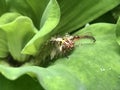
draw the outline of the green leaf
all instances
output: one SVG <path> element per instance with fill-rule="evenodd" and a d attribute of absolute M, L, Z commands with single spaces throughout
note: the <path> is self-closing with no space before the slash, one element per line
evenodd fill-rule
<path fill-rule="evenodd" d="M 30 0 L 32 1 L 27 0 L 28 5 L 31 7 L 30 10 L 32 7 L 32 10 L 36 16 L 36 18 L 32 16 L 33 17 L 31 17 L 33 21 L 35 24 L 35 26 L 36 24 L 39 29 L 40 27 L 40 22 L 44 11 L 47 5 L 50 0 Z"/>
<path fill-rule="evenodd" d="M 33 36 L 36 32 L 36 30 L 32 23 L 32 22 L 29 18 L 24 16 L 21 16 L 12 21 L 8 23 L 4 24 L 0 26 L 1 31 L 5 32 L 6 37 L 5 37 L 7 40 L 7 45 L 9 53 L 11 54 L 14 59 L 14 60 L 21 61 L 25 61 L 27 57 L 26 55 L 21 54 L 21 51 L 25 45 Z M 6 19 L 9 21 L 7 18 Z"/>
<path fill-rule="evenodd" d="M 114 18 L 114 19 L 118 20 L 120 15 L 120 10 L 119 12 L 120 8 L 120 5 L 119 5 L 112 10 L 111 11 Z"/>
<path fill-rule="evenodd" d="M 7 13 L 3 14 L 0 18 L 0 25 L 3 25 L 11 22 L 16 19 L 16 18 L 20 16 L 20 14 L 16 13 Z"/>
<path fill-rule="evenodd" d="M 4 30 L 3 32 L 0 28 L 0 58 L 4 58 L 7 57 L 8 53 L 8 51 L 7 40 L 5 36 L 6 36 Z"/>
<path fill-rule="evenodd" d="M 39 27 L 40 23 L 40 21 L 45 8 L 49 1 L 50 0 L 8 0 L 6 1 L 9 9 L 9 11 L 20 13 L 20 14 L 25 15 L 31 18 L 35 26 L 39 29 L 40 25 Z"/>
<path fill-rule="evenodd" d="M 116 31 L 116 35 L 118 44 L 120 45 L 120 17 L 117 22 Z"/>
<path fill-rule="evenodd" d="M 71 0 L 58 0 L 59 5 L 60 3 L 61 13 L 61 19 L 59 25 L 56 27 L 56 31 L 53 31 L 58 34 L 61 33 L 63 34 L 67 32 L 67 33 L 75 30 L 78 29 L 87 23 L 88 23 L 99 17 L 115 7 L 120 4 L 120 0 L 73 0 L 75 1 Z"/>
<path fill-rule="evenodd" d="M 14 81 L 9 80 L 4 77 L 1 75 L 0 76 L 0 88 L 1 86 L 0 90 L 43 90 L 43 89 L 39 84 L 39 83 L 30 77 L 31 76 L 25 75 Z"/>
<path fill-rule="evenodd" d="M 0 16 L 7 11 L 7 6 L 5 0 L 0 0 Z"/>
<path fill-rule="evenodd" d="M 40 47 L 42 46 L 44 42 L 48 40 L 50 38 L 50 34 L 53 29 L 55 28 L 59 21 L 60 17 L 60 10 L 58 5 L 56 1 L 57 0 L 50 0 L 50 1 L 45 10 L 42 17 L 41 22 L 41 26 L 40 24 L 41 28 L 40 31 L 35 35 L 25 47 L 22 52 L 23 53 L 27 54 L 34 55 L 39 52 Z"/>
<path fill-rule="evenodd" d="M 21 16 L 19 14 L 15 13 L 7 13 L 3 15 L 0 17 L 0 57 L 3 58 L 7 57 L 9 52 L 7 43 L 7 39 L 5 31 L 2 30 L 1 26 L 8 23 L 12 21 L 19 16 Z"/>
<path fill-rule="evenodd" d="M 31 66 L 16 68 L 7 67 L 3 66 L 0 66 L 0 70 L 3 75 L 7 78 L 11 80 L 14 80 L 21 76 L 21 75 L 26 74 L 27 74 L 33 77 L 37 77 L 37 78 L 42 86 L 45 88 L 43 89 L 50 90 L 62 90 L 60 89 L 65 90 L 67 89 L 72 90 L 76 90 L 82 86 L 82 83 L 81 86 L 79 80 L 76 80 L 78 79 L 73 76 L 75 75 L 72 75 L 68 70 L 67 72 L 67 68 L 63 66 L 59 65 L 57 65 L 59 66 L 55 68 L 51 68 L 51 67 L 47 69 L 41 67 Z M 71 80 L 72 82 L 69 81 Z M 67 85 L 69 86 L 66 86 Z"/>
<path fill-rule="evenodd" d="M 80 43 L 80 46 L 76 46 L 74 51 L 73 52 L 69 57 L 70 58 L 63 57 L 65 58 L 58 59 L 55 63 L 50 66 L 46 68 L 44 68 L 36 66 L 27 66 L 16 68 L 7 67 L 0 65 L 0 72 L 6 77 L 11 80 L 15 80 L 16 79 L 24 74 L 27 74 L 31 76 L 32 77 L 36 77 L 45 90 L 85 90 L 83 89 L 90 90 L 118 90 L 120 89 L 119 82 L 120 82 L 119 77 L 120 72 L 119 70 L 120 66 L 120 62 L 119 60 L 120 56 L 119 51 L 119 46 L 116 41 L 115 32 L 115 28 L 117 27 L 113 24 L 101 23 L 97 23 L 99 24 L 94 24 L 87 27 L 86 27 L 77 33 L 75 34 L 80 35 L 87 32 L 91 32 L 97 41 L 94 43 L 88 43 L 86 44 L 81 42 L 81 41 L 82 40 L 76 41 Z"/>
<path fill-rule="evenodd" d="M 95 43 L 84 43 L 81 41 L 88 41 L 79 39 L 76 43 L 80 43 L 80 45 L 75 47 L 75 49 L 69 57 L 69 58 L 64 57 L 55 61 L 52 65 L 45 68 L 37 66 L 27 66 L 15 68 L 11 67 L 7 67 L 0 64 L 0 70 L 1 74 L 10 80 L 14 80 L 22 77 L 25 74 L 37 79 L 42 86 L 46 90 L 102 90 L 120 90 L 119 82 L 120 84 L 119 76 L 120 72 L 119 70 L 120 66 L 120 62 L 119 58 L 120 58 L 119 48 L 118 42 L 119 44 L 119 20 L 117 26 L 113 24 L 108 24 L 104 23 L 94 24 L 87 27 L 76 33 L 79 35 L 83 33 L 91 32 L 94 37 L 95 37 L 96 41 Z M 1 42 L 0 49 L 0 57 L 6 57 L 9 51 L 12 54 L 13 58 L 22 61 L 26 60 L 26 54 L 35 55 L 46 41 L 50 38 L 53 33 L 61 33 L 70 32 L 75 30 L 81 27 L 87 23 L 100 16 L 116 6 L 120 3 L 120 0 L 90 0 L 86 1 L 82 0 L 82 1 L 75 0 L 74 2 L 71 0 L 58 0 L 61 8 L 62 14 L 61 13 L 62 18 L 60 22 L 58 27 L 55 26 L 59 23 L 60 13 L 60 8 L 55 0 L 50 0 L 50 1 L 42 17 L 42 20 L 38 13 L 37 19 L 36 16 L 39 5 L 37 8 L 38 4 L 31 3 L 35 1 L 31 1 L 27 0 L 29 4 L 22 0 L 8 0 L 6 1 L 11 3 L 10 7 L 10 11 L 17 11 L 25 15 L 35 18 L 34 23 L 37 23 L 36 27 L 38 28 L 40 24 L 41 25 L 39 33 L 37 32 L 30 19 L 26 17 L 22 16 L 18 17 L 16 14 L 12 19 L 7 18 L 0 21 L 0 34 L 1 32 L 0 39 L 0 44 Z M 23 78 L 23 82 L 30 83 L 30 81 Z M 18 88 L 23 84 L 22 81 L 19 81 Z M 43 7 L 40 9 L 43 10 L 44 5 L 39 7 Z M 41 24 L 38 23 L 40 19 L 41 19 Z M 23 54 L 20 53 L 23 48 Z M 32 37 L 36 32 L 36 34 L 32 39 Z M 31 87 L 36 87 L 33 85 L 31 84 Z M 47 0 L 42 2 L 47 3 Z M 28 9 L 32 6 L 31 12 L 30 9 Z M 24 90 L 27 87 L 23 87 Z M 117 37 L 117 43 L 116 40 L 116 35 Z M 40 12 L 40 16 L 41 14 L 43 12 Z M 1 82 L 5 80 L 0 80 Z M 35 8 L 32 7 L 36 6 Z M 14 83 L 17 84 L 13 81 Z"/>
<path fill-rule="evenodd" d="M 57 0 L 60 6 L 61 12 L 61 19 L 59 24 L 54 32 L 55 33 L 59 34 L 61 33 L 65 34 L 64 33 L 73 31 L 81 27 L 87 23 L 90 22 L 104 14 L 115 7 L 120 4 L 120 0 L 88 0 L 87 1 L 83 0 L 74 0 L 74 3 L 73 0 Z M 29 17 L 33 20 L 34 24 L 37 28 L 39 28 L 40 22 L 42 15 L 43 12 L 49 0 L 44 0 L 46 1 L 40 0 L 11 0 L 7 0 L 7 4 L 10 10 L 11 11 L 18 12 Z M 69 2 L 69 6 L 68 4 Z"/>

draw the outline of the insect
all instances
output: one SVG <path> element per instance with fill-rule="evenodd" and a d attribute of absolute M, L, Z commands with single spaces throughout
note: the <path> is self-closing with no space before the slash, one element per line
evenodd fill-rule
<path fill-rule="evenodd" d="M 61 36 L 58 37 L 52 37 L 50 41 L 53 45 L 54 47 L 53 48 L 50 57 L 51 55 L 51 59 L 55 57 L 57 55 L 65 55 L 70 52 L 70 51 L 74 49 L 75 45 L 75 43 L 77 40 L 84 39 L 89 39 L 93 40 L 94 43 L 96 41 L 94 37 L 92 36 L 86 35 L 80 36 L 76 35 L 74 36 L 67 34 L 64 36 L 59 37 Z"/>

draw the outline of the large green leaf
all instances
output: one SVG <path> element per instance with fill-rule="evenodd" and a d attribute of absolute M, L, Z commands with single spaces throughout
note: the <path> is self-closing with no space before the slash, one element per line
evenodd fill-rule
<path fill-rule="evenodd" d="M 36 32 L 36 30 L 32 23 L 32 22 L 28 17 L 22 16 L 18 17 L 18 15 L 14 14 L 11 15 L 11 14 L 8 15 L 10 19 L 9 20 L 7 16 L 6 18 L 6 13 L 4 17 L 3 15 L 0 20 L 2 22 L 0 26 L 1 34 L 1 47 L 5 47 L 2 49 L 8 49 L 8 51 L 4 50 L 6 52 L 8 52 L 9 50 L 9 52 L 12 56 L 14 59 L 15 60 L 21 61 L 25 61 L 27 57 L 26 55 L 21 54 L 21 51 L 25 45 L 33 36 Z M 2 38 L 4 37 L 5 39 Z M 17 17 L 19 18 L 16 18 Z M 3 32 L 5 33 L 2 33 Z"/>
<path fill-rule="evenodd" d="M 56 29 L 55 33 L 61 33 L 70 32 L 75 30 L 81 27 L 87 23 L 93 20 L 107 12 L 115 7 L 120 4 L 120 0 L 89 0 L 61 0 L 57 0 L 60 5 L 61 11 L 61 19 L 58 27 L 56 27 Z M 7 0 L 7 4 L 10 10 L 11 11 L 15 11 L 21 13 L 21 14 L 29 16 L 33 21 L 36 27 L 39 28 L 41 18 L 44 11 L 45 7 L 47 4 L 49 0 Z"/>
<path fill-rule="evenodd" d="M 45 42 L 52 36 L 50 34 L 51 32 L 56 26 L 59 22 L 60 16 L 60 10 L 58 5 L 56 1 L 57 0 L 50 0 L 50 1 L 45 10 L 42 17 L 41 22 L 41 26 L 40 24 L 41 28 L 40 31 L 35 35 L 25 47 L 22 52 L 23 53 L 27 54 L 34 55 L 39 52 L 40 48 L 43 44 Z"/>
<path fill-rule="evenodd" d="M 119 82 L 120 82 L 119 78 L 120 70 L 119 72 L 120 64 L 119 66 L 120 62 L 119 45 L 117 44 L 115 34 L 115 30 L 116 26 L 112 24 L 100 23 L 96 24 L 94 24 L 84 28 L 84 29 L 77 33 L 78 34 L 80 35 L 82 33 L 91 32 L 97 41 L 94 43 L 88 43 L 86 44 L 81 42 L 81 40 L 77 41 L 80 43 L 82 43 L 82 45 L 78 46 L 76 46 L 74 51 L 73 52 L 69 57 L 70 58 L 63 57 L 65 58 L 58 59 L 55 63 L 50 66 L 46 68 L 44 68 L 36 66 L 28 66 L 16 68 L 6 67 L 0 65 L 0 72 L 6 77 L 11 80 L 14 80 L 26 73 L 32 77 L 37 77 L 37 78 L 42 86 L 47 90 L 101 90 L 118 90 L 120 89 Z"/>
<path fill-rule="evenodd" d="M 61 11 L 61 20 L 59 24 L 56 28 L 55 34 L 56 33 L 61 33 L 65 34 L 64 33 L 73 31 L 81 27 L 87 23 L 90 22 L 100 16 L 107 12 L 115 7 L 120 4 L 120 0 L 73 0 L 75 1 L 71 0 L 57 0 L 60 5 Z"/>

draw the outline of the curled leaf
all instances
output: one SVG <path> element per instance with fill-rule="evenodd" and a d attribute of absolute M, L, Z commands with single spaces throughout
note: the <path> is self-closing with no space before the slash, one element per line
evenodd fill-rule
<path fill-rule="evenodd" d="M 7 41 L 6 43 L 7 43 L 6 45 L 9 53 L 11 54 L 15 61 L 16 60 L 21 62 L 27 60 L 26 57 L 27 59 L 27 55 L 25 55 L 21 54 L 21 50 L 23 49 L 25 45 L 33 36 L 36 32 L 36 30 L 32 23 L 32 21 L 27 17 L 21 16 L 17 18 L 13 21 L 6 24 L 1 25 L 0 28 L 4 33 L 6 37 L 5 37 Z"/>
<path fill-rule="evenodd" d="M 41 22 L 41 26 L 40 24 L 41 28 L 40 31 L 29 41 L 31 42 L 28 42 L 24 49 L 23 48 L 22 53 L 33 55 L 37 54 L 39 51 L 44 42 L 48 40 L 51 36 L 50 34 L 51 32 L 56 26 L 59 22 L 60 16 L 60 10 L 59 5 L 58 5 L 56 0 L 50 0 L 50 1 L 45 10 L 42 17 Z"/>

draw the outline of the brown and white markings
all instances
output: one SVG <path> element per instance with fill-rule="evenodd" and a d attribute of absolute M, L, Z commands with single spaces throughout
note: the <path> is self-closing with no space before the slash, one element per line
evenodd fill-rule
<path fill-rule="evenodd" d="M 60 55 L 65 55 L 66 57 L 66 54 L 70 52 L 72 49 L 73 51 L 74 46 L 75 48 L 75 43 L 77 40 L 84 39 L 89 39 L 93 40 L 94 43 L 96 41 L 94 37 L 92 36 L 86 35 L 80 36 L 76 35 L 74 36 L 67 34 L 65 36 L 57 37 L 52 37 L 50 40 L 51 43 L 53 47 L 50 55 L 50 56 L 52 60 L 55 56 Z"/>

